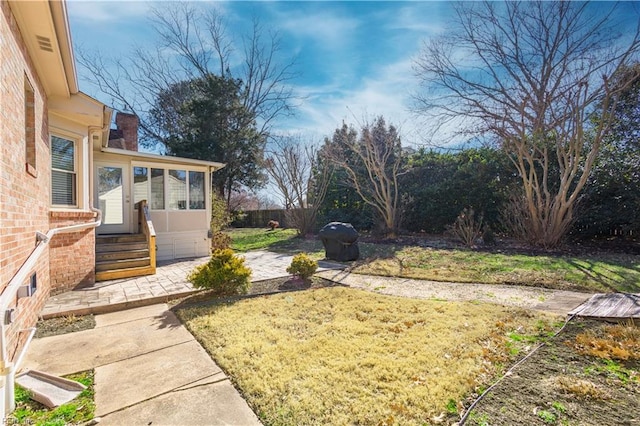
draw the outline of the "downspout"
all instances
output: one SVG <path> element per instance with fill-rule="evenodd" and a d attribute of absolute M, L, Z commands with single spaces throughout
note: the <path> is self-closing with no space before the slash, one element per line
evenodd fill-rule
<path fill-rule="evenodd" d="M 94 126 L 88 127 L 89 171 L 89 209 L 97 214 L 96 221 L 50 229 L 46 234 L 36 231 L 36 246 L 27 259 L 7 285 L 0 296 L 0 386 L 2 386 L 2 403 L 0 403 L 0 419 L 6 419 L 8 414 L 15 410 L 15 375 L 24 357 L 36 330 L 35 327 L 19 331 L 29 331 L 29 335 L 18 356 L 16 362 L 12 363 L 8 356 L 7 340 L 6 335 L 7 327 L 11 322 L 11 311 L 9 306 L 15 299 L 19 289 L 27 278 L 28 274 L 32 271 L 51 239 L 59 234 L 75 232 L 86 229 L 95 228 L 101 225 L 102 212 L 93 206 L 93 143 L 92 134 L 98 131 L 104 132 L 110 125 L 110 120 L 104 120 L 102 127 Z M 104 106 L 104 117 L 110 117 L 112 110 Z"/>

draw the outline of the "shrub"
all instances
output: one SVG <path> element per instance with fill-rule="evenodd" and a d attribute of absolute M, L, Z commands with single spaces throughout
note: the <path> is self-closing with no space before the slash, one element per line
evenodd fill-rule
<path fill-rule="evenodd" d="M 304 253 L 301 253 L 294 256 L 292 260 L 291 264 L 286 270 L 289 274 L 296 275 L 305 280 L 312 276 L 318 268 L 318 262 L 310 259 L 308 255 Z"/>
<path fill-rule="evenodd" d="M 245 258 L 235 256 L 233 250 L 229 249 L 221 249 L 213 252 L 209 261 L 205 264 L 196 267 L 187 278 L 196 288 L 212 289 L 215 296 L 228 296 L 242 294 L 246 294 L 250 285 L 250 280 L 251 270 L 244 265 Z"/>
<path fill-rule="evenodd" d="M 223 232 L 216 232 L 213 236 L 211 242 L 211 251 L 229 249 L 232 242 L 232 238 L 227 234 Z"/>
<path fill-rule="evenodd" d="M 232 218 L 228 210 L 227 205 L 224 199 L 218 194 L 215 191 L 211 193 L 211 205 L 212 209 L 210 225 L 211 230 L 214 235 L 219 232 L 223 229 L 227 227 L 231 222 Z"/>
<path fill-rule="evenodd" d="M 459 215 L 454 223 L 450 228 L 450 232 L 468 247 L 474 247 L 476 240 L 483 234 L 482 229 L 483 219 L 481 215 L 476 221 L 474 209 L 472 208 L 465 208 Z"/>

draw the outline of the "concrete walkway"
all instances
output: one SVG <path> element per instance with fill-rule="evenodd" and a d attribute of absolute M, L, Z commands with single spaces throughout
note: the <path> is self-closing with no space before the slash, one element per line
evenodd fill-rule
<path fill-rule="evenodd" d="M 192 259 L 158 263 L 156 275 L 99 282 L 92 286 L 67 292 L 50 297 L 40 315 L 45 319 L 59 316 L 72 315 L 81 315 L 105 313 L 159 303 L 165 303 L 170 300 L 187 296 L 198 291 L 186 279 L 187 275 L 197 266 L 207 262 L 209 257 L 203 257 Z M 286 268 L 290 265 L 293 255 L 282 254 L 265 251 L 253 251 L 242 254 L 246 260 L 245 264 L 251 268 L 252 272 L 251 282 L 287 276 Z M 345 266 L 337 263 L 320 261 L 318 271 L 322 271 L 337 268 L 341 269 Z"/>
<path fill-rule="evenodd" d="M 96 328 L 69 334 L 35 339 L 29 348 L 23 367 L 63 375 L 90 369 L 95 369 L 95 392 L 96 416 L 101 418 L 100 425 L 260 425 L 259 420 L 222 371 L 164 303 L 96 316 Z"/>
<path fill-rule="evenodd" d="M 574 309 L 590 298 L 594 294 L 532 287 L 504 285 L 440 282 L 423 280 L 354 274 L 347 271 L 323 271 L 317 275 L 354 288 L 358 288 L 383 294 L 412 298 L 484 302 L 544 311 L 566 316 Z"/>

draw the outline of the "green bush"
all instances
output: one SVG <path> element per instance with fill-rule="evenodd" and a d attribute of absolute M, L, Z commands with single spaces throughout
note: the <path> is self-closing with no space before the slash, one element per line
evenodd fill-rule
<path fill-rule="evenodd" d="M 213 252 L 210 260 L 206 263 L 195 268 L 187 278 L 196 288 L 212 289 L 215 296 L 229 296 L 241 294 L 246 294 L 250 286 L 250 280 L 251 270 L 244 265 L 245 258 L 235 256 L 233 250 L 229 249 L 217 250 Z"/>
<path fill-rule="evenodd" d="M 304 253 L 301 253 L 294 256 L 292 260 L 291 265 L 285 270 L 292 275 L 296 275 L 305 280 L 312 276 L 318 268 L 318 262 L 310 259 L 308 255 Z"/>

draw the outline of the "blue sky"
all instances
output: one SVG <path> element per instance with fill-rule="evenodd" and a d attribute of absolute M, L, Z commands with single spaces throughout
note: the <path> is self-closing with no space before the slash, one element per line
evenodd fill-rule
<path fill-rule="evenodd" d="M 450 4 L 443 2 L 334 2 L 330 1 L 312 2 L 283 1 L 261 2 L 229 1 L 225 2 L 200 2 L 200 6 L 214 6 L 226 17 L 229 33 L 246 34 L 253 16 L 257 16 L 265 26 L 279 31 L 282 38 L 282 62 L 296 56 L 296 70 L 301 75 L 292 82 L 296 94 L 303 97 L 296 118 L 277 122 L 277 128 L 284 131 L 302 134 L 309 139 L 318 141 L 331 134 L 344 121 L 356 124 L 366 118 L 382 115 L 390 122 L 400 127 L 405 143 L 420 143 L 420 125 L 409 111 L 411 93 L 417 89 L 417 81 L 412 72 L 412 59 L 419 51 L 422 42 L 445 31 L 447 20 L 451 12 Z M 99 51 L 112 56 L 127 56 L 136 44 L 151 48 L 154 44 L 154 35 L 148 20 L 149 8 L 156 3 L 138 1 L 118 2 L 99 2 L 79 0 L 69 0 L 67 5 L 74 45 L 86 51 Z M 109 104 L 109 98 L 83 80 L 92 78 L 79 68 L 81 90 Z"/>
<path fill-rule="evenodd" d="M 319 142 L 343 123 L 356 124 L 380 115 L 399 128 L 405 145 L 421 145 L 433 124 L 410 114 L 411 97 L 418 89 L 418 81 L 412 70 L 413 59 L 419 54 L 422 44 L 451 30 L 452 4 L 448 2 L 422 1 L 198 1 L 198 7 L 215 7 L 226 18 L 228 34 L 233 38 L 248 34 L 254 15 L 266 28 L 279 31 L 282 40 L 281 61 L 285 63 L 296 57 L 296 69 L 299 75 L 292 83 L 295 94 L 302 98 L 295 118 L 276 122 L 276 130 L 301 135 L 311 142 Z M 128 56 L 136 45 L 151 49 L 155 46 L 155 35 L 148 18 L 151 7 L 162 7 L 163 2 L 68 0 L 67 5 L 74 45 L 84 51 L 115 57 Z M 637 25 L 640 3 L 626 2 L 616 12 L 630 28 Z M 85 82 L 92 78 L 79 67 L 80 89 L 109 105 L 112 100 Z M 596 3 L 592 7 L 610 7 L 611 3 Z"/>

